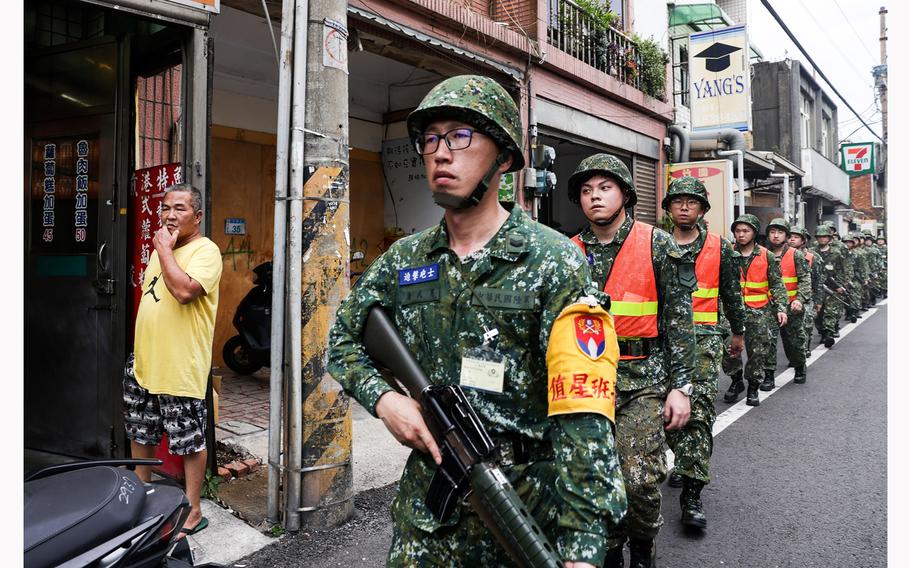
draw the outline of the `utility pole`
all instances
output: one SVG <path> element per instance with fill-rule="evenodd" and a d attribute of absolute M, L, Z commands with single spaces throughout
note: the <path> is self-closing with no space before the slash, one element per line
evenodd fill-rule
<path fill-rule="evenodd" d="M 888 136 L 887 75 L 887 53 L 886 49 L 887 35 L 886 19 L 887 9 L 883 6 L 879 9 L 880 21 L 880 64 L 874 68 L 873 72 L 881 103 L 883 140 L 880 161 L 882 174 L 884 178 L 882 196 L 883 206 L 882 222 L 886 231 L 888 227 L 887 221 L 888 215 L 887 203 L 888 155 Z"/>
<path fill-rule="evenodd" d="M 298 23 L 307 25 L 306 92 L 302 225 L 301 318 L 289 324 L 302 326 L 300 339 L 302 374 L 301 394 L 302 434 L 300 513 L 301 527 L 320 529 L 338 525 L 353 517 L 352 420 L 349 398 L 327 372 L 328 335 L 338 307 L 350 289 L 349 202 L 349 174 L 347 4 L 346 0 L 308 0 L 308 15 Z"/>

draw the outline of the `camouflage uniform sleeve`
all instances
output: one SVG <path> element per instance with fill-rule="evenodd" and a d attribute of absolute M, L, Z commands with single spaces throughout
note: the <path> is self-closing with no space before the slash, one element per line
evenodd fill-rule
<path fill-rule="evenodd" d="M 736 254 L 731 245 L 726 239 L 722 239 L 720 286 L 719 292 L 723 306 L 724 315 L 729 322 L 733 334 L 740 335 L 745 332 L 745 309 L 742 297 L 742 290 L 740 282 L 740 266 L 735 256 Z"/>
<path fill-rule="evenodd" d="M 626 499 L 624 484 L 616 452 L 612 426 L 607 418 L 593 412 L 555 416 L 550 419 L 549 433 L 554 452 L 557 475 L 555 487 L 559 503 L 557 547 L 562 559 L 602 565 L 605 557 L 608 536 L 625 513 Z M 591 275 L 587 264 L 578 247 L 567 242 L 567 246 L 558 250 L 559 259 L 546 281 L 559 284 L 549 289 L 543 300 L 539 342 L 542 352 L 546 352 L 553 323 L 562 310 L 583 295 L 595 291 L 590 288 Z"/>
<path fill-rule="evenodd" d="M 803 253 L 797 250 L 794 254 L 794 258 L 798 281 L 798 292 L 796 298 L 804 305 L 810 302 L 812 297 L 811 282 L 811 276 L 808 262 Z"/>
<path fill-rule="evenodd" d="M 394 275 L 389 267 L 388 252 L 375 260 L 358 281 L 349 295 L 341 304 L 336 314 L 336 320 L 329 333 L 328 371 L 336 381 L 340 383 L 344 389 L 375 417 L 375 404 L 382 395 L 393 390 L 384 380 L 367 355 L 361 340 L 364 325 L 370 309 L 373 305 L 381 303 L 383 299 L 394 297 L 389 284 L 393 282 Z"/>
<path fill-rule="evenodd" d="M 774 255 L 769 252 L 768 256 L 769 258 L 768 267 L 769 287 L 773 297 L 772 301 L 776 308 L 776 311 L 786 313 L 788 303 L 786 289 L 781 277 L 779 260 Z"/>
<path fill-rule="evenodd" d="M 694 280 L 694 260 L 680 249 L 670 235 L 662 231 L 655 230 L 652 253 L 654 258 L 660 259 L 658 274 L 658 293 L 662 294 L 661 319 L 662 331 L 664 335 L 667 355 L 669 388 L 678 388 L 692 382 L 694 377 L 695 351 L 695 333 L 692 309 L 692 293 L 697 289 L 697 284 Z"/>

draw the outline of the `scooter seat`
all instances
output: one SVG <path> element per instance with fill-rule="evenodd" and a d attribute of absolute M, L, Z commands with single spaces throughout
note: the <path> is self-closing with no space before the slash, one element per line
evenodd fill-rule
<path fill-rule="evenodd" d="M 25 564 L 27 568 L 49 566 L 55 566 L 132 528 L 137 524 L 146 500 L 146 493 L 143 485 L 133 471 L 107 466 L 102 466 L 67 472 L 25 483 Z"/>

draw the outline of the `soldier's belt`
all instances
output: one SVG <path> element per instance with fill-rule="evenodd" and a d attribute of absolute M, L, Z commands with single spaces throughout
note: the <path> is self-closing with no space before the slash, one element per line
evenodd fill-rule
<path fill-rule="evenodd" d="M 658 338 L 619 338 L 618 341 L 620 356 L 647 357 L 651 355 L 652 351 L 656 351 L 658 346 Z"/>
<path fill-rule="evenodd" d="M 520 465 L 532 462 L 554 459 L 553 448 L 549 441 L 540 441 L 519 435 L 503 435 L 494 437 L 494 442 L 499 448 L 501 458 L 500 462 L 502 466 Z"/>

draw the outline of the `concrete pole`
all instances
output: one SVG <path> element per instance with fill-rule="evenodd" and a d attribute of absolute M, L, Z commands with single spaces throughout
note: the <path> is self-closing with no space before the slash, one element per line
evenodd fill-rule
<path fill-rule="evenodd" d="M 302 486 L 300 509 L 302 527 L 320 529 L 339 525 L 353 517 L 352 423 L 350 400 L 326 371 L 328 334 L 341 301 L 347 296 L 350 286 L 349 132 L 347 50 L 347 2 L 343 0 L 309 0 L 307 55 L 305 158 L 303 196 L 304 204 L 302 234 L 303 253 L 301 318 L 302 410 L 303 417 L 301 478 Z"/>
<path fill-rule="evenodd" d="M 883 166 L 883 172 L 886 177 L 883 195 L 883 206 L 882 221 L 887 235 L 888 225 L 887 221 L 888 217 L 888 169 L 888 133 L 887 78 L 887 54 L 886 50 L 887 34 L 886 19 L 887 9 L 883 6 L 879 10 L 880 18 L 880 53 L 881 65 L 884 69 L 884 76 L 877 79 L 879 89 L 882 111 L 882 124 L 883 138 L 881 162 Z"/>

